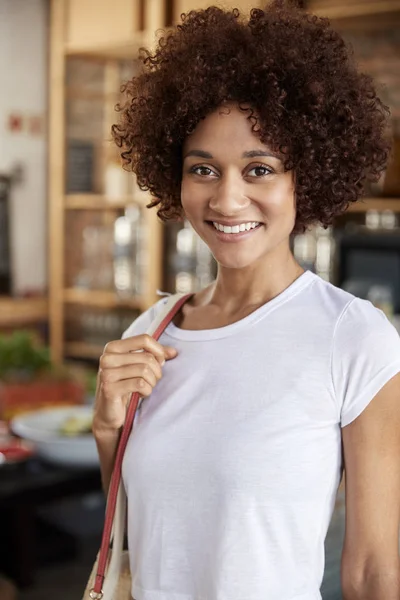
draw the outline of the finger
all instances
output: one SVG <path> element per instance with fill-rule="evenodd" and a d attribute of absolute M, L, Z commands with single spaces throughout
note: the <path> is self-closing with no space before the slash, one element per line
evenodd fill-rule
<path fill-rule="evenodd" d="M 165 360 L 166 354 L 170 357 L 174 354 L 174 349 L 167 346 L 164 346 L 147 334 L 143 334 L 141 335 L 135 336 L 128 338 L 109 342 L 105 347 L 103 353 L 122 353 L 143 351 L 144 350 L 152 353 L 161 364 Z"/>
<path fill-rule="evenodd" d="M 174 348 L 170 346 L 163 346 L 166 360 L 169 360 L 176 357 L 178 353 L 178 351 Z"/>
<path fill-rule="evenodd" d="M 134 352 L 122 354 L 113 353 L 113 354 L 108 353 L 101 356 L 99 363 L 101 370 L 135 364 L 148 364 L 153 368 L 154 372 L 159 374 L 161 377 L 161 365 L 154 355 L 146 351 L 141 352 Z"/>
<path fill-rule="evenodd" d="M 157 376 L 149 365 L 141 363 L 143 364 L 128 365 L 121 367 L 108 369 L 101 371 L 101 383 L 116 383 L 124 380 L 136 378 L 142 378 L 153 387 L 155 386 L 160 377 Z"/>
<path fill-rule="evenodd" d="M 106 399 L 113 401 L 117 398 L 120 398 L 127 394 L 138 392 L 142 396 L 148 396 L 152 393 L 153 387 L 143 378 L 139 377 L 137 378 L 127 379 L 116 382 L 106 382 L 101 384 L 102 393 Z"/>

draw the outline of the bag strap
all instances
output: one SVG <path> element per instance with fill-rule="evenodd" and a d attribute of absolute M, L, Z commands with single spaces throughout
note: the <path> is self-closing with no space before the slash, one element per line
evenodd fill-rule
<path fill-rule="evenodd" d="M 125 502 L 123 496 L 121 474 L 123 458 L 127 444 L 132 428 L 139 401 L 141 398 L 138 392 L 132 394 L 128 406 L 125 420 L 119 441 L 107 499 L 107 503 L 105 519 L 96 575 L 93 588 L 90 592 L 90 597 L 99 600 L 103 597 L 103 583 L 106 576 L 107 563 L 109 554 L 113 528 L 115 524 L 116 516 L 116 507 L 118 506 L 118 517 L 121 518 L 121 512 L 125 512 Z M 165 306 L 159 313 L 151 324 L 147 333 L 157 340 L 185 302 L 193 295 L 191 294 L 174 294 L 169 297 Z M 120 553 L 122 549 L 114 548 L 115 551 Z"/>

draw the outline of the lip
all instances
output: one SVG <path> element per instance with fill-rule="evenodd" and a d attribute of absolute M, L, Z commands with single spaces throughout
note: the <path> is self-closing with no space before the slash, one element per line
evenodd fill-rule
<path fill-rule="evenodd" d="M 207 221 L 208 226 L 212 229 L 216 236 L 220 241 L 231 243 L 239 242 L 248 238 L 255 234 L 260 229 L 265 225 L 261 223 L 253 229 L 248 230 L 234 234 L 226 233 L 220 231 L 215 228 L 212 223 Z M 220 223 L 220 221 L 217 222 Z M 243 223 L 243 221 L 240 222 Z"/>
<path fill-rule="evenodd" d="M 221 225 L 226 226 L 231 226 L 231 227 L 245 223 L 252 223 L 254 222 L 264 224 L 256 220 L 252 219 L 244 220 L 229 221 L 225 220 L 215 219 L 210 219 L 206 220 L 207 223 L 211 223 L 215 222 Z"/>

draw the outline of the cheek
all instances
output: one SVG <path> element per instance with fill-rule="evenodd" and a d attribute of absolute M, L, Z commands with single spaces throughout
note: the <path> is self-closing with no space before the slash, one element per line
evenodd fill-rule
<path fill-rule="evenodd" d="M 286 211 L 295 211 L 295 190 L 292 179 L 288 177 L 282 181 L 280 185 L 277 190 L 277 204 L 282 209 Z"/>
<path fill-rule="evenodd" d="M 200 213 L 202 209 L 204 204 L 204 200 L 203 195 L 200 190 L 198 186 L 192 185 L 184 180 L 183 179 L 181 187 L 181 202 L 183 209 L 187 215 L 192 214 Z"/>
<path fill-rule="evenodd" d="M 277 189 L 268 194 L 268 201 L 265 205 L 265 212 L 270 218 L 277 219 L 290 219 L 294 217 L 295 213 L 295 202 L 294 191 L 291 186 L 286 186 L 283 188 Z"/>

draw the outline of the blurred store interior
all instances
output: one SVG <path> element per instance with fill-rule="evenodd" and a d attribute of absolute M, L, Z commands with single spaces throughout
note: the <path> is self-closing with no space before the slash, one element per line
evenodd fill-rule
<path fill-rule="evenodd" d="M 0 0 L 0 341 L 0 600 L 76 600 L 81 595 L 100 540 L 104 504 L 94 443 L 88 427 L 99 355 L 107 341 L 119 338 L 134 318 L 158 299 L 157 290 L 191 292 L 207 285 L 215 277 L 215 263 L 207 248 L 186 223 L 161 225 L 154 210 L 145 209 L 150 197 L 138 188 L 134 176 L 122 170 L 110 134 L 122 83 L 135 74 L 138 47 L 153 45 L 156 31 L 174 24 L 182 12 L 212 4 L 209 0 Z M 367 195 L 328 229 L 315 228 L 293 238 L 293 250 L 300 263 L 328 280 L 380 306 L 400 331 L 400 0 L 309 0 L 304 7 L 331 19 L 353 45 L 358 63 L 378 82 L 382 99 L 391 109 L 392 160 L 378 183 L 371 185 Z M 339 564 L 344 522 L 343 494 L 339 496 L 327 543 L 326 573 L 323 588 L 324 600 L 340 600 Z M 47 410 L 33 442 L 25 431 L 37 421 L 23 424 L 16 439 L 8 423 L 30 411 Z M 264 4 L 260 0 L 227 1 L 217 3 L 247 10 Z M 74 406 L 81 429 L 67 432 L 71 414 L 65 406 Z"/>

